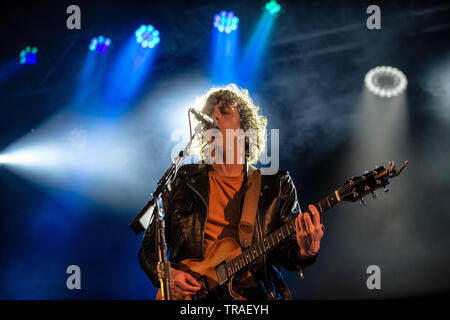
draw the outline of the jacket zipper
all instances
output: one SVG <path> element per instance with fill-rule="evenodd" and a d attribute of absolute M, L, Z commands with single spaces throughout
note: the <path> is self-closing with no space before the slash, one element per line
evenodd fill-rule
<path fill-rule="evenodd" d="M 201 194 L 191 185 L 188 182 L 187 184 L 202 200 L 205 205 L 207 214 L 205 222 L 202 226 L 202 234 L 201 249 L 202 259 L 204 259 L 204 231 L 207 219 L 208 219 L 209 215 L 209 208 L 205 200 Z"/>

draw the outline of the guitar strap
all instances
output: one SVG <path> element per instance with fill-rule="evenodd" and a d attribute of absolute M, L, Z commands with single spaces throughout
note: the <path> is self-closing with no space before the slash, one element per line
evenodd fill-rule
<path fill-rule="evenodd" d="M 260 195 L 261 181 L 261 174 L 259 170 L 249 165 L 248 166 L 247 189 L 244 198 L 243 207 L 241 217 L 239 224 L 239 240 L 242 247 L 247 248 L 251 244 L 253 236 L 254 229 L 254 225 L 257 212 L 259 199 Z"/>

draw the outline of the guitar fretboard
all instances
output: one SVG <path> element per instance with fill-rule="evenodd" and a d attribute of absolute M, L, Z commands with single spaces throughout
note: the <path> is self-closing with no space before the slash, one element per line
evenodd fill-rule
<path fill-rule="evenodd" d="M 295 220 L 291 219 L 290 221 L 264 238 L 262 241 L 244 250 L 240 255 L 228 262 L 225 266 L 228 277 L 230 277 L 242 270 L 257 259 L 271 250 L 295 233 Z M 315 204 L 315 206 L 321 214 L 339 202 L 334 192 Z"/>

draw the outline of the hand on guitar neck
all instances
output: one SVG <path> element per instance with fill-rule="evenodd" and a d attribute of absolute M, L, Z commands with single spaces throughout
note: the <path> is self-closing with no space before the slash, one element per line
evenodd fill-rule
<path fill-rule="evenodd" d="M 307 258 L 315 256 L 319 250 L 320 246 L 320 241 L 324 234 L 324 226 L 320 222 L 320 215 L 314 205 L 309 205 L 308 207 L 309 211 L 305 211 L 304 213 L 298 215 L 295 220 L 296 236 L 297 242 L 300 248 L 300 255 L 305 258 Z"/>

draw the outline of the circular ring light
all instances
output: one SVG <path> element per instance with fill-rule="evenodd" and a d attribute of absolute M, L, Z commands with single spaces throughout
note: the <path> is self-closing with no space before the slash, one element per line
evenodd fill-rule
<path fill-rule="evenodd" d="M 398 95 L 406 89 L 407 85 L 407 79 L 404 73 L 397 69 L 393 67 L 387 66 L 378 66 L 367 73 L 364 80 L 365 84 L 369 91 L 378 96 L 383 97 L 390 98 Z"/>

